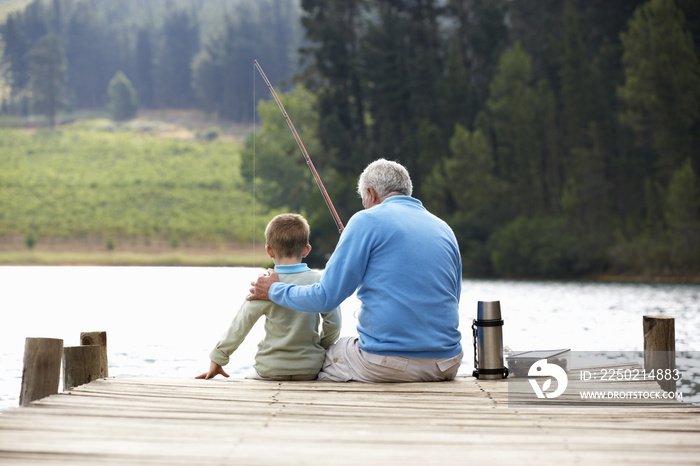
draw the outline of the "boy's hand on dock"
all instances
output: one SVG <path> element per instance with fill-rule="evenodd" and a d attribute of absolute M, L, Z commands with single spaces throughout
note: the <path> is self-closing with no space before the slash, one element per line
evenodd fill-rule
<path fill-rule="evenodd" d="M 222 366 L 212 361 L 211 360 L 209 371 L 200 375 L 195 377 L 195 379 L 203 379 L 207 380 L 214 377 L 218 374 L 222 375 L 227 378 L 230 376 L 223 370 Z"/>
<path fill-rule="evenodd" d="M 268 273 L 259 276 L 255 282 L 251 282 L 250 294 L 245 298 L 248 300 L 269 300 L 269 290 L 272 284 L 279 281 L 278 274 L 272 269 L 268 269 Z"/>

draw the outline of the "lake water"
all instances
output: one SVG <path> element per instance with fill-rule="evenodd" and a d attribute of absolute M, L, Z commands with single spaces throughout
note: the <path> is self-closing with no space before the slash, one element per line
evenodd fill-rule
<path fill-rule="evenodd" d="M 227 327 L 248 291 L 249 283 L 264 270 L 252 268 L 134 267 L 0 267 L 0 306 L 2 321 L 0 328 L 0 411 L 17 405 L 21 383 L 23 353 L 25 337 L 63 338 L 65 346 L 79 345 L 79 332 L 107 330 L 110 376 L 155 376 L 192 377 L 207 370 L 209 352 Z M 684 401 L 700 402 L 700 362 L 696 356 L 700 350 L 700 285 L 591 283 L 488 280 L 464 280 L 460 312 L 465 355 L 460 374 L 471 374 L 473 367 L 471 324 L 476 315 L 478 301 L 500 301 L 505 324 L 503 328 L 504 345 L 515 351 L 568 348 L 573 351 L 643 351 L 642 315 L 661 314 L 675 317 L 676 349 L 684 358 Z M 262 336 L 261 320 L 234 354 L 226 370 L 233 377 L 244 377 L 251 369 L 257 344 Z M 354 335 L 359 302 L 353 296 L 343 303 L 343 336 Z"/>

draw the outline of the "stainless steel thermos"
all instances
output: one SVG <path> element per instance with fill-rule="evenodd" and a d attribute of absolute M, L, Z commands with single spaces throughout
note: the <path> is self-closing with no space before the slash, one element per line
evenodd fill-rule
<path fill-rule="evenodd" d="M 473 331 L 474 353 L 475 360 L 473 376 L 479 379 L 499 379 L 508 377 L 508 369 L 504 366 L 502 329 L 504 322 L 501 316 L 500 301 L 478 301 L 477 319 L 473 321 L 472 327 Z"/>

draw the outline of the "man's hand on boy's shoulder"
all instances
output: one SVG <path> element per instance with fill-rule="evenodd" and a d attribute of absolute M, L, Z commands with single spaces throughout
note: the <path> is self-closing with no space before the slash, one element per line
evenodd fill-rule
<path fill-rule="evenodd" d="M 272 284 L 279 281 L 279 275 L 272 269 L 268 269 L 268 273 L 259 275 L 257 280 L 255 282 L 251 282 L 250 294 L 246 298 L 248 301 L 261 299 L 262 300 L 269 300 L 269 290 Z"/>

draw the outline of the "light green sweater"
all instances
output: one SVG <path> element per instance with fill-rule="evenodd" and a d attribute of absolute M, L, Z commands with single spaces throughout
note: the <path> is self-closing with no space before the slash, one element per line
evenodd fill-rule
<path fill-rule="evenodd" d="M 230 355 L 237 349 L 259 318 L 265 316 L 265 336 L 258 346 L 254 367 L 260 375 L 267 377 L 289 375 L 314 374 L 320 372 L 325 356 L 325 350 L 339 338 L 341 326 L 341 316 L 339 307 L 330 312 L 321 314 L 297 311 L 286 308 L 269 301 L 256 300 L 243 303 L 227 331 L 210 354 L 210 359 L 221 366 L 228 364 Z M 300 285 L 316 284 L 320 279 L 320 273 L 310 270 L 304 263 L 287 266 L 276 266 L 274 270 L 278 273 L 280 282 Z M 323 325 L 319 334 L 319 325 L 322 317 Z"/>

